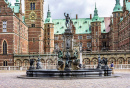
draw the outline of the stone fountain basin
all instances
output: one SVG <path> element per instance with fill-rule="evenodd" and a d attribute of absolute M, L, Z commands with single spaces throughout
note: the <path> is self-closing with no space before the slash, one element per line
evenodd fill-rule
<path fill-rule="evenodd" d="M 88 76 L 93 77 L 97 77 L 95 76 L 99 77 L 100 75 L 100 77 L 104 76 L 104 70 L 94 69 L 87 69 L 73 70 L 62 71 L 56 70 L 44 70 L 40 69 L 42 70 L 38 69 L 34 69 L 36 70 L 27 70 L 26 75 L 28 77 L 90 77 Z M 108 75 L 106 76 L 111 76 L 111 69 L 107 69 L 107 70 Z"/>

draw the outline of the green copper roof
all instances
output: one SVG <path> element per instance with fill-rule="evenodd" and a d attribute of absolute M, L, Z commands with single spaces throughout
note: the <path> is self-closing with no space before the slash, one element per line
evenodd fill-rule
<path fill-rule="evenodd" d="M 22 20 L 25 24 L 25 16 L 22 16 Z"/>
<path fill-rule="evenodd" d="M 14 13 L 19 13 L 19 8 L 21 7 L 17 6 L 11 6 L 9 7 L 13 10 L 14 8 Z"/>
<path fill-rule="evenodd" d="M 45 21 L 45 25 L 47 23 L 52 23 L 51 13 L 49 8 L 49 4 L 48 7 L 47 17 Z"/>
<path fill-rule="evenodd" d="M 81 18 L 77 19 L 72 19 L 74 26 L 76 29 L 76 34 L 87 34 L 91 33 L 91 25 L 92 19 L 88 18 Z M 54 34 L 63 34 L 64 33 L 66 28 L 65 23 L 65 19 L 55 19 L 54 21 L 53 19 L 54 27 Z M 105 33 L 107 32 L 103 30 L 105 30 L 105 24 L 104 17 L 100 17 L 102 18 L 99 17 L 100 22 L 101 20 L 101 33 Z"/>
<path fill-rule="evenodd" d="M 115 6 L 113 10 L 113 12 L 122 11 L 122 8 L 120 4 L 120 0 L 116 0 L 116 2 Z"/>
<path fill-rule="evenodd" d="M 16 2 L 19 2 L 19 0 L 16 0 Z"/>
<path fill-rule="evenodd" d="M 129 12 L 130 10 L 130 2 L 127 1 L 126 4 L 126 8 Z"/>
<path fill-rule="evenodd" d="M 96 9 L 96 2 L 95 5 L 94 16 L 92 20 L 93 22 L 100 21 L 99 19 L 97 7 Z"/>

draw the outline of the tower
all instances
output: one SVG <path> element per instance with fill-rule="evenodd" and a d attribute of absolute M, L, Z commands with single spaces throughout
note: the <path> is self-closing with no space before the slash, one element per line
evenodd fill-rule
<path fill-rule="evenodd" d="M 96 2 L 95 4 L 94 17 L 93 16 L 91 24 L 92 34 L 92 51 L 99 51 L 100 50 L 101 42 L 100 38 L 101 34 L 101 22 L 98 15 L 98 11 L 96 7 Z"/>
<path fill-rule="evenodd" d="M 118 31 L 119 31 L 118 24 L 120 21 L 120 19 L 122 15 L 122 8 L 120 4 L 120 0 L 116 0 L 116 2 L 115 6 L 113 10 L 113 23 L 112 36 L 112 50 L 117 50 L 118 48 L 118 38 L 119 40 Z"/>
<path fill-rule="evenodd" d="M 15 13 L 17 17 L 19 17 L 20 20 L 22 20 L 22 5 L 21 0 L 16 0 L 15 7 L 18 8 L 19 8 L 19 12 Z"/>
<path fill-rule="evenodd" d="M 25 0 L 25 22 L 28 26 L 29 27 L 28 29 L 28 33 L 29 49 L 29 53 L 39 53 L 37 52 L 42 53 L 44 52 L 43 45 L 43 40 L 44 36 L 43 38 L 44 32 L 44 28 L 43 30 L 44 26 L 44 22 L 43 13 L 43 8 L 44 0 Z"/>
<path fill-rule="evenodd" d="M 49 7 L 49 4 L 48 7 L 47 17 L 45 21 L 45 25 L 44 23 L 45 27 L 44 32 L 45 39 L 44 37 L 44 49 L 45 53 L 52 53 L 54 50 L 54 25 L 52 21 L 51 14 Z"/>

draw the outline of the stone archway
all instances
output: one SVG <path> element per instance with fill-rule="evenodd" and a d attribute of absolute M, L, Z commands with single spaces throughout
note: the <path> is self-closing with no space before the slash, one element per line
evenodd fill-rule
<path fill-rule="evenodd" d="M 53 63 L 52 59 L 47 59 L 46 61 L 48 65 L 51 65 Z"/>
<path fill-rule="evenodd" d="M 23 62 L 23 66 L 29 66 L 29 60 L 28 59 L 24 59 Z"/>
<path fill-rule="evenodd" d="M 88 58 L 84 58 L 83 60 L 83 64 L 88 65 L 90 65 L 90 59 Z"/>
<path fill-rule="evenodd" d="M 97 65 L 98 63 L 98 59 L 97 58 L 93 58 L 91 62 L 92 65 Z"/>
<path fill-rule="evenodd" d="M 117 64 L 125 64 L 125 61 L 123 57 L 119 57 L 117 60 Z"/>
<path fill-rule="evenodd" d="M 113 57 L 111 57 L 110 59 L 109 57 L 108 64 L 111 64 L 113 62 L 115 65 L 116 63 L 116 59 Z"/>
<path fill-rule="evenodd" d="M 128 57 L 127 60 L 127 64 L 130 64 L 130 57 Z"/>
<path fill-rule="evenodd" d="M 45 63 L 45 60 L 43 59 L 41 59 L 41 63 Z"/>
<path fill-rule="evenodd" d="M 57 65 L 57 58 L 55 58 L 54 63 L 54 65 Z"/>
<path fill-rule="evenodd" d="M 15 62 L 15 66 L 22 66 L 22 61 L 19 59 L 18 58 Z"/>

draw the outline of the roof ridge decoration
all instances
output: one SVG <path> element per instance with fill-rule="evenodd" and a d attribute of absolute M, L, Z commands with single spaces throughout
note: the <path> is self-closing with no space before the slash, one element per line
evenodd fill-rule
<path fill-rule="evenodd" d="M 123 11 L 122 8 L 120 4 L 120 0 L 116 0 L 116 2 L 115 6 L 113 10 L 114 11 L 112 12 Z"/>

